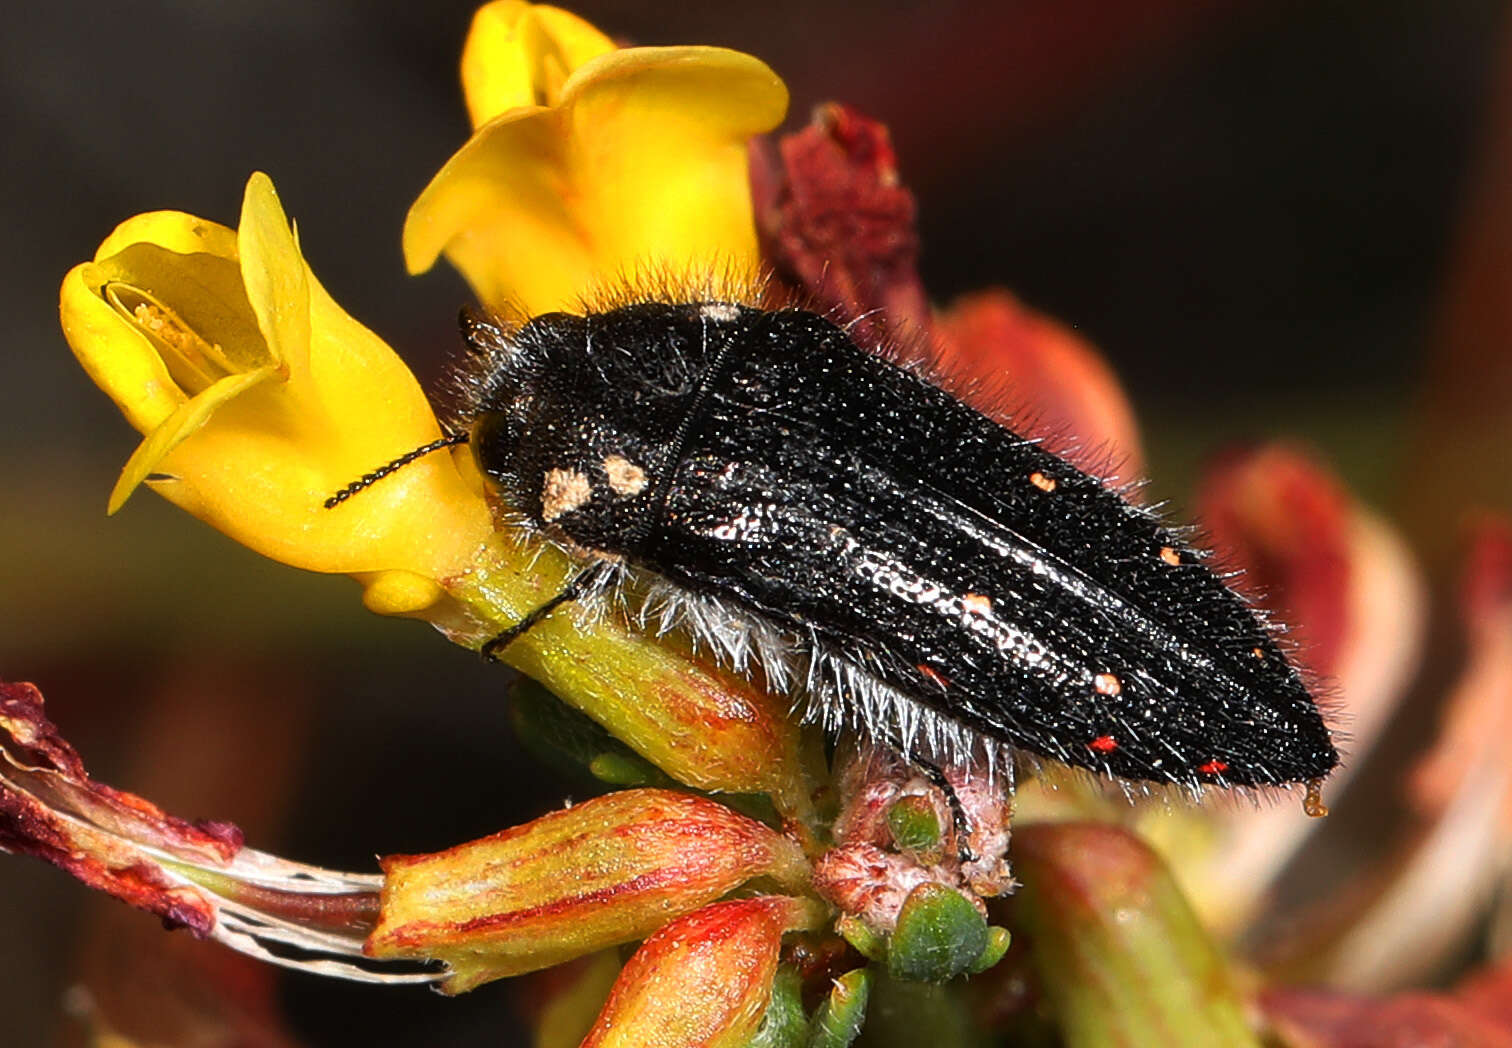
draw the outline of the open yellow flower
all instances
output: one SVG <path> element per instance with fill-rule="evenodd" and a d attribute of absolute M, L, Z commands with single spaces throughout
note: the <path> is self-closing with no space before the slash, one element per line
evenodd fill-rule
<path fill-rule="evenodd" d="M 335 305 L 311 273 L 267 176 L 251 177 L 237 231 L 181 212 L 159 212 L 130 218 L 64 280 L 60 302 L 65 335 L 86 371 L 145 436 L 111 498 L 112 510 L 141 482 L 250 548 L 292 566 L 357 576 L 371 611 L 427 619 L 458 643 L 475 648 L 554 596 L 575 568 L 559 550 L 527 548 L 498 532 L 480 487 L 446 454 L 423 457 L 331 510 L 324 501 L 359 476 L 440 436 L 440 427 L 415 379 L 392 349 Z M 546 619 L 509 649 L 506 658 L 680 781 L 705 789 L 768 793 L 785 814 L 808 811 L 808 790 L 801 767 L 798 728 L 786 718 L 786 700 L 764 695 L 750 681 L 672 651 L 612 616 L 582 623 L 568 612 Z"/>
<path fill-rule="evenodd" d="M 412 206 L 404 231 L 405 258 L 412 273 L 427 270 L 442 252 L 461 271 L 485 306 L 516 317 L 572 308 L 599 288 L 649 279 L 688 282 L 715 272 L 737 283 L 753 279 L 760 268 L 748 180 L 746 142 L 777 125 L 786 113 L 787 91 L 775 73 L 752 56 L 710 46 L 610 50 L 607 38 L 564 12 L 503 0 L 479 11 L 464 52 L 464 84 L 477 132 L 441 170 Z"/>
<path fill-rule="evenodd" d="M 250 178 L 237 231 L 182 212 L 157 212 L 128 219 L 102 243 L 94 259 L 70 270 L 61 289 L 62 328 L 83 367 L 145 436 L 110 497 L 113 512 L 141 482 L 254 550 L 289 564 L 318 571 L 356 573 L 399 570 L 438 580 L 460 569 L 492 530 L 486 505 L 444 455 L 418 462 L 337 514 L 323 508 L 328 495 L 383 462 L 440 436 L 439 426 L 419 385 L 393 350 L 338 307 L 311 273 L 267 175 Z M 413 504 L 429 507 L 425 514 L 402 511 Z"/>

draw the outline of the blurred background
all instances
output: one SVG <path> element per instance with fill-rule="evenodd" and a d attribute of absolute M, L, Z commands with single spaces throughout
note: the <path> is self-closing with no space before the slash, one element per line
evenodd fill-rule
<path fill-rule="evenodd" d="M 1355 490 L 1398 522 L 1431 568 L 1450 563 L 1463 514 L 1477 505 L 1512 507 L 1512 82 L 1506 4 L 1484 0 L 1196 0 L 877 3 L 777 0 L 754 6 L 587 0 L 573 8 L 613 35 L 643 43 L 719 43 L 760 55 L 790 84 L 794 127 L 822 100 L 844 100 L 890 124 L 903 176 L 919 197 L 923 276 L 937 300 L 1001 284 L 1098 345 L 1127 385 L 1142 423 L 1156 494 L 1181 502 L 1203 460 L 1231 442 L 1293 437 L 1334 465 Z M 234 224 L 248 172 L 272 174 L 313 267 L 340 304 L 391 342 L 433 386 L 456 342 L 454 318 L 468 292 L 447 268 L 414 280 L 404 275 L 398 236 L 408 204 L 469 132 L 454 71 L 473 3 L 376 0 L 138 0 L 130 5 L 56 0 L 8 14 L 0 45 L 3 368 L 0 379 L 0 677 L 35 681 L 97 778 L 148 796 L 179 815 L 236 821 L 254 846 L 307 862 L 370 870 L 376 853 L 433 850 L 503 828 L 558 804 L 566 790 L 518 751 L 504 709 L 508 678 L 416 624 L 366 614 L 350 581 L 305 575 L 261 559 L 145 492 L 107 521 L 105 495 L 138 438 L 77 368 L 57 327 L 57 283 L 124 217 L 164 207 Z M 9 1044 L 66 1044 L 82 1027 L 65 1017 L 65 988 L 84 980 L 102 1008 L 162 1010 L 173 967 L 243 984 L 249 1010 L 277 1012 L 303 1043 L 507 1043 L 519 993 L 502 983 L 453 1002 L 417 989 L 371 989 L 291 975 L 267 980 L 30 860 L 0 859 L 0 1011 Z M 191 1021 L 260 1022 L 221 1015 L 213 1000 L 174 1003 Z"/>

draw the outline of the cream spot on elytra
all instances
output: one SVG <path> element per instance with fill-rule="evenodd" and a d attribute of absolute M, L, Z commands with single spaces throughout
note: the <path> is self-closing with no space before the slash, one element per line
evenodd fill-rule
<path fill-rule="evenodd" d="M 1055 479 L 1050 477 L 1039 471 L 1036 471 L 1030 474 L 1029 479 L 1030 483 L 1040 490 L 1047 493 L 1052 492 L 1056 489 L 1057 483 Z"/>
<path fill-rule="evenodd" d="M 581 473 L 572 470 L 552 469 L 545 472 L 542 493 L 542 520 L 549 522 L 580 507 L 592 498 L 592 489 L 588 478 Z"/>
<path fill-rule="evenodd" d="M 610 488 L 616 494 L 622 496 L 631 496 L 641 493 L 648 484 L 645 472 L 642 468 L 620 455 L 610 455 L 604 459 L 603 466 Z"/>
<path fill-rule="evenodd" d="M 741 311 L 739 306 L 732 303 L 715 302 L 706 304 L 701 307 L 700 312 L 703 317 L 716 322 L 732 322 L 740 319 Z"/>

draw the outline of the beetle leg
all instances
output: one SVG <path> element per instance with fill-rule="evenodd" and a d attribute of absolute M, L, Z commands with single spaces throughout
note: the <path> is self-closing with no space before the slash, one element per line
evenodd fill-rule
<path fill-rule="evenodd" d="M 979 857 L 971 849 L 969 843 L 970 824 L 960 798 L 940 767 L 929 762 L 916 759 L 914 762 L 931 782 L 944 793 L 951 810 L 954 824 L 958 859 L 962 865 L 979 861 Z"/>
<path fill-rule="evenodd" d="M 599 586 L 613 569 L 613 565 L 604 561 L 598 561 L 578 572 L 559 593 L 529 613 L 509 628 L 487 641 L 478 651 L 482 656 L 491 661 L 499 661 L 502 652 L 514 641 L 524 634 L 561 605 L 578 599 L 591 592 Z"/>

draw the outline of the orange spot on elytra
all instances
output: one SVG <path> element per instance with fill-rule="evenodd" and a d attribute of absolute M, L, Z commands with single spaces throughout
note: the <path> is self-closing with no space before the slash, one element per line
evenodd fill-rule
<path fill-rule="evenodd" d="M 1226 762 L 1218 759 L 1211 759 L 1198 767 L 1197 771 L 1202 774 L 1209 775 L 1216 775 L 1228 770 L 1229 766 Z"/>
<path fill-rule="evenodd" d="M 1265 657 L 1265 653 L 1261 647 L 1255 646 L 1251 652 L 1252 656 L 1259 659 L 1263 659 Z"/>
<path fill-rule="evenodd" d="M 1173 547 L 1169 546 L 1163 546 L 1160 551 L 1160 557 L 1166 563 L 1173 566 L 1179 566 L 1181 563 L 1179 552 Z"/>
<path fill-rule="evenodd" d="M 1047 493 L 1052 492 L 1056 489 L 1057 483 L 1055 479 L 1046 475 L 1040 471 L 1036 471 L 1031 473 L 1028 479 L 1035 487 Z"/>
<path fill-rule="evenodd" d="M 915 668 L 924 676 L 943 689 L 948 687 L 950 682 L 946 677 L 928 665 L 920 663 Z"/>
<path fill-rule="evenodd" d="M 962 598 L 961 603 L 964 610 L 986 616 L 992 612 L 992 601 L 988 597 L 974 593 L 966 593 Z"/>
<path fill-rule="evenodd" d="M 1121 692 L 1121 681 L 1115 674 L 1103 672 L 1094 676 L 1094 687 L 1097 692 L 1105 696 L 1118 696 Z"/>
<path fill-rule="evenodd" d="M 1109 753 L 1119 749 L 1119 742 L 1111 735 L 1101 735 L 1087 743 L 1088 748 L 1100 753 Z"/>
<path fill-rule="evenodd" d="M 1323 801 L 1321 792 L 1322 782 L 1321 778 L 1307 781 L 1303 805 L 1305 814 L 1313 818 L 1319 818 L 1326 817 L 1329 813 L 1329 809 Z"/>

